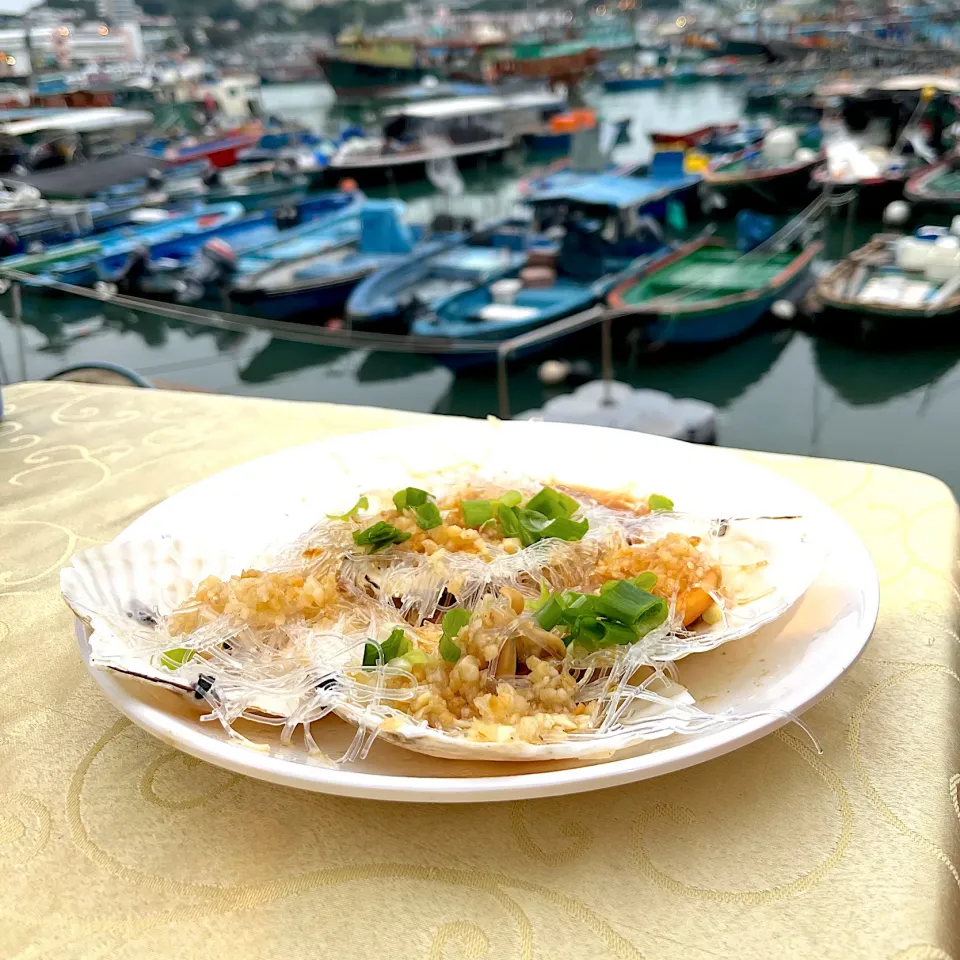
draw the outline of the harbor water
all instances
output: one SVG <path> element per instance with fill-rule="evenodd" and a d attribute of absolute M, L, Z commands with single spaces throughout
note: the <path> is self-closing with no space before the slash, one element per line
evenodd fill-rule
<path fill-rule="evenodd" d="M 766 328 L 743 340 L 706 355 L 633 354 L 628 340 L 618 336 L 615 357 L 616 377 L 631 384 L 710 402 L 721 410 L 717 441 L 726 446 L 883 463 L 936 474 L 960 493 L 960 464 L 949 441 L 960 429 L 960 347 L 879 352 L 841 345 L 800 330 Z M 94 301 L 24 295 L 22 328 L 0 318 L 0 380 L 40 379 L 70 365 L 100 360 L 121 364 L 156 382 L 225 393 L 385 406 L 428 412 L 482 416 L 498 412 L 497 384 L 492 370 L 459 376 L 432 360 L 415 356 L 333 348 L 280 340 L 261 331 L 229 332 L 130 311 Z M 679 130 L 738 120 L 744 108 L 740 86 L 715 83 L 640 91 L 605 97 L 602 110 L 607 119 L 631 118 L 632 140 L 616 158 L 646 160 L 650 150 L 647 131 Z M 484 218 L 506 212 L 513 203 L 517 171 L 499 167 L 465 178 L 466 195 L 452 199 L 438 196 L 426 185 L 399 194 L 408 202 L 412 219 L 428 219 L 435 212 L 450 210 Z M 319 85 L 275 85 L 263 89 L 265 111 L 319 127 L 335 104 L 331 90 Z M 537 362 L 518 360 L 510 364 L 510 405 L 513 414 L 541 406 L 549 397 L 572 386 L 544 387 L 537 378 Z M 558 345 L 551 356 L 588 361 L 599 376 L 599 330 L 570 346 Z M 843 223 L 835 224 L 827 246 L 838 252 Z M 859 225 L 858 241 L 876 225 Z"/>

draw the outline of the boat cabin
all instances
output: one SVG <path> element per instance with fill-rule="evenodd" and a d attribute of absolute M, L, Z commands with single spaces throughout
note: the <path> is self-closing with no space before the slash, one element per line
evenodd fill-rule
<path fill-rule="evenodd" d="M 542 130 L 552 116 L 565 110 L 567 105 L 562 97 L 548 92 L 508 95 L 464 97 L 439 99 L 407 105 L 388 114 L 383 130 L 384 137 L 390 141 L 410 142 L 419 140 L 426 136 L 442 136 L 457 144 L 474 143 L 489 140 L 505 139 L 513 141 L 523 136 Z"/>

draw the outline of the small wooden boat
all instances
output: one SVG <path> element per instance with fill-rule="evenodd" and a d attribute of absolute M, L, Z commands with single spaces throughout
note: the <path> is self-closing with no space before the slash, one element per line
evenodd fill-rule
<path fill-rule="evenodd" d="M 365 201 L 358 208 L 350 207 L 329 221 L 322 221 L 316 231 L 284 240 L 239 258 L 237 277 L 232 280 L 228 292 L 231 299 L 246 306 L 257 315 L 277 319 L 314 313 L 322 314 L 343 306 L 354 287 L 369 274 L 410 254 L 424 235 L 424 230 L 403 223 L 404 205 L 397 201 Z"/>
<path fill-rule="evenodd" d="M 894 234 L 876 234 L 864 246 L 854 251 L 818 279 L 814 288 L 817 304 L 821 309 L 820 321 L 825 331 L 843 337 L 902 345 L 908 342 L 934 342 L 956 337 L 960 315 L 960 271 L 943 279 L 930 279 L 921 272 L 904 269 L 897 264 L 897 245 L 908 238 Z"/>
<path fill-rule="evenodd" d="M 903 193 L 906 199 L 914 203 L 943 209 L 953 212 L 960 210 L 960 156 L 953 156 L 930 167 L 914 173 L 909 178 L 904 186 Z"/>
<path fill-rule="evenodd" d="M 346 318 L 353 328 L 388 330 L 392 332 L 402 332 L 419 305 L 430 307 L 458 293 L 512 274 L 527 263 L 527 244 L 531 223 L 510 219 L 486 226 L 470 234 L 447 232 L 442 242 L 423 246 L 419 251 L 370 275 L 357 286 L 347 301 Z"/>
<path fill-rule="evenodd" d="M 703 172 L 703 181 L 706 187 L 721 198 L 725 209 L 735 211 L 744 208 L 776 212 L 804 208 L 811 200 L 810 180 L 813 169 L 825 159 L 821 153 L 815 154 L 812 159 L 792 159 L 780 164 L 766 165 L 760 151 L 753 149 L 720 160 Z"/>
<path fill-rule="evenodd" d="M 661 229 L 649 215 L 638 216 L 638 206 L 648 202 L 645 188 L 632 196 L 628 178 L 614 179 L 612 185 L 597 177 L 590 187 L 583 183 L 534 199 L 534 229 L 519 251 L 522 261 L 467 288 L 421 305 L 410 327 L 413 336 L 477 342 L 478 346 L 497 343 L 585 311 L 598 304 L 628 269 L 637 269 L 637 263 L 663 255 L 666 250 Z M 495 350 L 473 353 L 439 354 L 437 358 L 450 367 L 461 368 L 493 363 Z M 540 249 L 528 242 L 561 222 L 566 227 L 562 240 L 552 249 Z M 548 348 L 546 342 L 525 348 L 527 355 Z"/>
<path fill-rule="evenodd" d="M 715 136 L 725 134 L 731 134 L 737 130 L 739 125 L 735 123 L 728 124 L 714 124 L 679 132 L 650 132 L 650 138 L 656 146 L 675 145 L 687 148 L 697 147 L 703 142 Z"/>
<path fill-rule="evenodd" d="M 708 344 L 732 339 L 748 331 L 766 314 L 773 303 L 785 295 L 802 280 L 811 262 L 823 246 L 815 242 L 801 251 L 741 253 L 709 238 L 698 238 L 653 264 L 640 275 L 629 278 L 613 289 L 606 300 L 619 314 L 626 314 L 643 323 L 646 340 L 658 344 Z"/>
<path fill-rule="evenodd" d="M 157 257 L 164 256 L 166 246 L 184 243 L 187 236 L 197 249 L 219 229 L 241 217 L 244 212 L 240 203 L 227 203 L 198 209 L 187 215 L 169 217 L 150 224 L 121 227 L 85 241 L 52 248 L 43 254 L 9 258 L 3 262 L 5 267 L 38 275 L 38 279 L 82 286 L 91 286 L 108 274 L 122 267 L 131 253 L 137 250 L 145 250 Z"/>

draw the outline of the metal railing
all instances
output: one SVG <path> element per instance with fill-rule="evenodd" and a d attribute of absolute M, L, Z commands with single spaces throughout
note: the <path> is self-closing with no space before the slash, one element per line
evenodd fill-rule
<path fill-rule="evenodd" d="M 369 332 L 352 329 L 332 329 L 168 303 L 116 293 L 112 290 L 82 287 L 38 277 L 9 268 L 0 270 L 0 276 L 10 284 L 12 319 L 17 332 L 19 366 L 24 377 L 26 368 L 22 330 L 22 286 L 39 291 L 54 291 L 172 320 L 238 332 L 259 331 L 280 339 L 313 345 L 421 355 L 487 358 L 496 363 L 497 379 L 498 415 L 503 419 L 510 419 L 509 358 L 530 348 L 601 324 L 601 376 L 608 385 L 613 380 L 612 337 L 611 324 L 617 313 L 598 305 L 516 336 L 500 340 L 487 341 Z"/>

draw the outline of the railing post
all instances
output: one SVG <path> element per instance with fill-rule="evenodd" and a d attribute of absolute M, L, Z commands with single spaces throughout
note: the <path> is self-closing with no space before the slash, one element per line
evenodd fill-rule
<path fill-rule="evenodd" d="M 20 382 L 27 380 L 25 345 L 22 317 L 22 304 L 21 287 L 19 282 L 13 282 L 11 288 L 12 318 L 16 333 L 19 373 Z"/>
<path fill-rule="evenodd" d="M 497 352 L 497 376 L 498 398 L 498 415 L 501 420 L 507 420 L 511 418 L 507 364 L 507 351 L 500 347 Z"/>
<path fill-rule="evenodd" d="M 603 383 L 603 403 L 606 407 L 612 404 L 613 359 L 612 342 L 612 322 L 610 311 L 605 311 L 601 324 L 601 368 Z"/>

